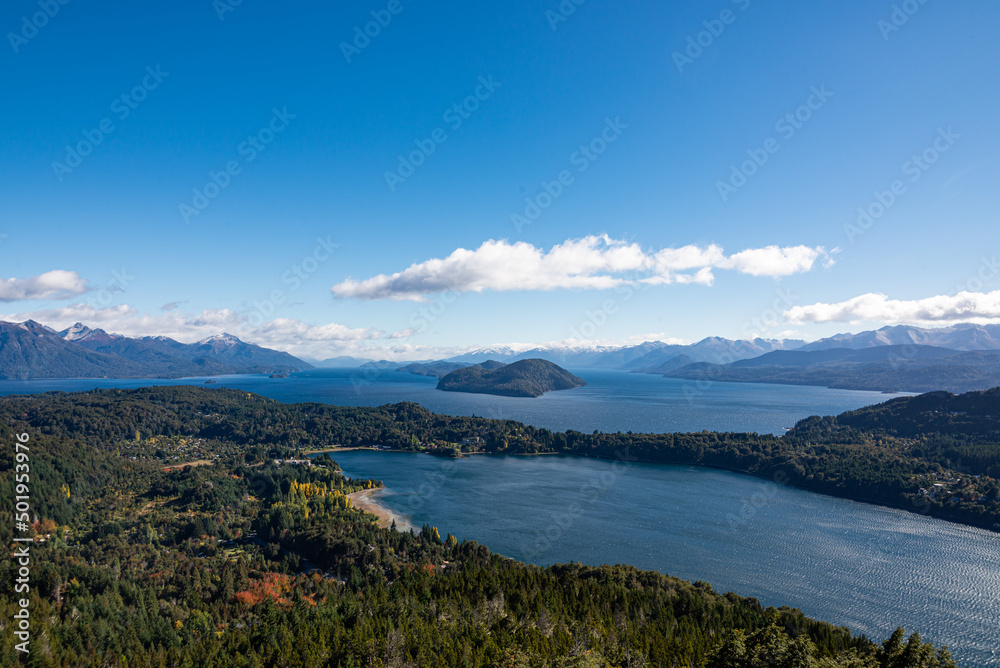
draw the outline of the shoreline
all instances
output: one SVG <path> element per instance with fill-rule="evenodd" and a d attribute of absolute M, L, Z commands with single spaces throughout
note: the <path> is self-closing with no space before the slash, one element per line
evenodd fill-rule
<path fill-rule="evenodd" d="M 396 513 L 377 501 L 377 495 L 385 491 L 386 487 L 362 490 L 348 494 L 347 497 L 355 508 L 375 516 L 378 520 L 378 527 L 389 529 L 395 520 L 397 531 L 404 532 L 412 530 L 419 534 L 419 529 L 412 524 L 410 518 Z"/>
<path fill-rule="evenodd" d="M 308 457 L 317 456 L 325 453 L 330 454 L 338 452 L 361 451 L 386 452 L 411 452 L 407 450 L 389 449 L 381 449 L 375 446 L 347 446 L 341 447 L 337 446 L 328 448 L 302 451 L 302 455 Z"/>
<path fill-rule="evenodd" d="M 1000 526 L 991 527 L 969 522 L 939 514 L 921 512 L 906 504 L 894 504 L 884 500 L 877 500 L 858 495 L 853 496 L 837 494 L 790 482 L 777 483 L 771 476 L 722 466 L 696 462 L 668 462 L 640 459 L 630 460 L 630 463 L 686 467 L 695 467 L 728 472 L 774 483 L 786 487 L 833 498 L 879 507 L 897 510 L 922 517 L 959 525 L 1000 535 Z M 560 452 L 516 453 L 469 452 L 462 455 L 460 459 L 474 456 L 501 457 L 511 456 L 518 457 L 557 456 L 613 462 L 615 459 L 603 457 Z M 379 451 L 380 452 L 405 452 L 430 456 L 445 459 L 455 459 L 424 451 L 408 450 Z M 401 525 L 397 518 L 397 528 Z"/>

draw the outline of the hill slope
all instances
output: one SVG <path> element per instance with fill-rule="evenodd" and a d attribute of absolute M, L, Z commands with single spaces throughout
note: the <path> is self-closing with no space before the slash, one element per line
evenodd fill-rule
<path fill-rule="evenodd" d="M 550 432 L 502 421 L 434 415 L 411 404 L 366 408 L 280 403 L 234 390 L 177 387 L 0 397 L 0 439 L 12 444 L 15 432 L 31 432 L 32 501 L 40 519 L 30 532 L 50 533 L 51 539 L 31 545 L 32 578 L 29 593 L 32 652 L 46 666 L 197 666 L 207 668 L 262 666 L 547 666 L 576 667 L 781 665 L 786 668 L 955 668 L 955 662 L 920 639 L 897 633 L 883 646 L 785 607 L 765 609 L 758 600 L 714 591 L 711 586 L 624 566 L 555 565 L 545 568 L 520 563 L 425 525 L 419 534 L 380 528 L 371 516 L 353 508 L 349 494 L 378 487 L 377 481 L 346 478 L 334 461 L 320 457 L 309 467 L 287 462 L 301 455 L 289 443 L 296 437 L 325 443 L 444 438 L 483 432 L 495 443 L 553 436 Z M 0 665 L 21 665 L 12 632 L 0 636 Z M 0 477 L 0 512 L 14 517 L 13 476 Z M 176 468 L 176 456 L 211 456 L 212 465 Z M 0 614 L 11 620 L 20 606 L 9 596 L 0 598 Z M 1 448 L 0 470 L 14 470 L 14 448 Z M 0 526 L 0 538 L 10 544 L 12 523 Z M 13 583 L 16 566 L 8 559 L 4 576 Z M 764 660 L 778 651 L 782 661 Z"/>
<path fill-rule="evenodd" d="M 979 443 L 990 445 L 997 455 L 997 464 L 1000 464 L 1000 387 L 958 395 L 947 392 L 933 392 L 911 397 L 903 397 L 828 418 L 811 418 L 801 421 L 788 435 L 813 439 L 822 434 L 828 440 L 829 434 L 842 428 L 897 437 L 912 438 L 929 435 L 939 436 L 958 436 L 966 443 Z M 1000 465 L 995 472 L 1000 473 Z"/>
<path fill-rule="evenodd" d="M 981 351 L 963 352 L 924 345 L 898 345 L 857 349 L 841 348 L 810 351 L 781 351 L 726 365 L 695 363 L 664 373 L 667 377 L 691 380 L 706 380 L 724 382 L 746 382 L 822 386 L 840 389 L 880 391 L 927 392 L 939 391 L 964 392 L 981 390 L 1000 385 L 1000 351 Z"/>
<path fill-rule="evenodd" d="M 0 322 L 0 378 L 14 380 L 61 378 L 95 378 L 108 376 L 135 377 L 140 371 L 142 366 L 118 356 L 95 352 L 65 341 L 55 331 L 36 322 L 29 320 L 23 323 Z"/>

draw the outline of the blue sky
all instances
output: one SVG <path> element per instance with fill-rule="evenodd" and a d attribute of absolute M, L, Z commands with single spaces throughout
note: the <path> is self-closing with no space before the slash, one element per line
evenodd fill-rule
<path fill-rule="evenodd" d="M 471 346 L 585 339 L 579 343 L 785 335 L 808 339 L 902 322 L 1000 321 L 997 215 L 1000 205 L 1000 129 L 997 123 L 1000 8 L 989 0 L 785 3 L 750 0 L 622 5 L 590 0 L 581 3 L 537 1 L 480 6 L 454 2 L 289 3 L 280 7 L 258 2 L 93 3 L 14 0 L 1 9 L 0 83 L 7 96 L 0 128 L 0 319 L 34 318 L 58 328 L 76 321 L 130 334 L 168 334 L 188 341 L 224 331 L 313 358 L 345 354 L 423 358 Z M 547 184 L 558 196 L 527 225 L 523 216 Z M 101 140 L 79 163 L 67 147 L 89 148 L 88 137 Z M 421 150 L 412 176 L 399 160 Z M 881 215 L 857 225 L 859 207 Z M 733 166 L 752 175 L 732 180 Z"/>

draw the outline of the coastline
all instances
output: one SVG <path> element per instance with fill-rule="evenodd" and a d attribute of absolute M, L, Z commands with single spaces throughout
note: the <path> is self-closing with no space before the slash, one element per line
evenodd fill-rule
<path fill-rule="evenodd" d="M 777 482 L 773 479 L 773 475 L 700 462 L 660 461 L 637 458 L 628 460 L 632 463 L 672 466 L 689 466 L 729 472 L 824 496 L 880 507 L 898 510 L 916 515 L 993 533 L 1000 533 L 1000 525 L 988 526 L 989 522 L 977 523 L 967 521 L 943 514 L 931 512 L 921 512 L 911 503 L 897 503 L 892 499 L 876 499 L 860 494 L 838 494 L 830 490 L 821 489 L 791 481 Z M 496 457 L 521 457 L 560 456 L 614 462 L 613 458 L 567 452 L 505 453 L 480 452 L 463 453 L 459 458 L 467 458 L 475 456 Z M 379 452 L 399 452 L 425 455 L 442 458 L 439 454 L 416 450 L 398 450 L 384 451 L 372 450 Z M 403 526 L 397 518 L 397 527 Z"/>
<path fill-rule="evenodd" d="M 412 530 L 419 533 L 419 528 L 414 526 L 408 517 L 396 513 L 379 503 L 376 498 L 387 488 L 381 487 L 374 489 L 362 490 L 346 495 L 354 507 L 375 516 L 378 520 L 378 526 L 382 528 L 389 528 L 394 520 L 398 531 L 403 532 Z"/>

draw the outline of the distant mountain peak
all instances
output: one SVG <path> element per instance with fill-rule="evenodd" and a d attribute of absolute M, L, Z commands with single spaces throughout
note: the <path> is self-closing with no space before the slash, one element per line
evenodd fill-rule
<path fill-rule="evenodd" d="M 79 322 L 57 334 L 65 340 L 73 343 L 103 341 L 111 341 L 124 338 L 122 335 L 115 334 L 111 334 L 102 329 L 96 328 L 91 328 Z"/>
<path fill-rule="evenodd" d="M 60 332 L 60 334 L 65 340 L 73 341 L 83 337 L 92 331 L 91 328 L 88 327 L 79 322 Z"/>
<path fill-rule="evenodd" d="M 234 335 L 225 332 L 221 334 L 212 336 L 198 342 L 200 344 L 224 344 L 231 345 L 244 344 L 246 343 Z"/>
<path fill-rule="evenodd" d="M 10 323 L 12 324 L 21 326 L 21 328 L 33 333 L 39 333 L 58 334 L 55 330 L 45 325 L 30 319 L 20 323 Z"/>
<path fill-rule="evenodd" d="M 892 325 L 873 330 L 856 333 L 842 333 L 816 341 L 802 347 L 803 351 L 825 349 L 838 347 L 857 349 L 890 345 L 926 345 L 962 351 L 991 350 L 1000 350 L 1000 325 L 979 325 L 971 323 L 962 323 L 951 326 L 938 328 L 926 328 L 904 325 Z"/>

